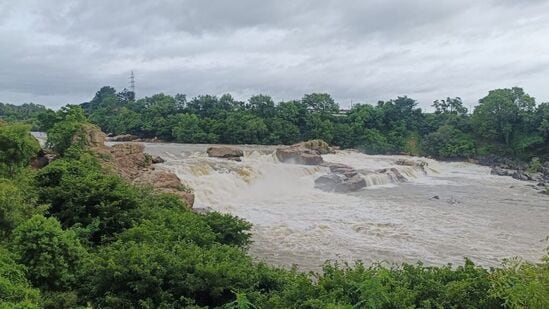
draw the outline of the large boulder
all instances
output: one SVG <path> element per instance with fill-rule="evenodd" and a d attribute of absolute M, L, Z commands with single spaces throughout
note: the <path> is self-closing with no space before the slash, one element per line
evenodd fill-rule
<path fill-rule="evenodd" d="M 315 180 L 315 187 L 324 191 L 333 192 L 339 192 L 341 193 L 357 191 L 367 186 L 365 179 L 358 175 L 358 171 L 352 167 L 344 164 L 336 163 L 326 162 L 321 165 L 329 168 L 330 172 L 329 174 L 321 176 Z"/>
<path fill-rule="evenodd" d="M 276 156 L 279 161 L 286 163 L 300 164 L 307 165 L 318 165 L 322 163 L 323 159 L 319 152 L 302 147 L 298 147 L 290 146 L 291 147 L 279 148 L 276 151 Z"/>
<path fill-rule="evenodd" d="M 286 163 L 300 164 L 307 165 L 318 165 L 323 163 L 323 159 L 321 155 L 335 152 L 336 151 L 325 142 L 321 140 L 310 140 L 308 141 L 299 143 L 289 146 L 278 148 L 275 153 L 279 161 Z"/>
<path fill-rule="evenodd" d="M 315 187 L 324 191 L 331 192 L 345 193 L 357 191 L 365 187 L 366 187 L 366 181 L 361 177 L 357 175 L 351 177 L 347 177 L 343 175 L 333 174 L 330 174 L 321 176 L 315 180 Z"/>
<path fill-rule="evenodd" d="M 224 158 L 239 158 L 243 156 L 244 154 L 242 150 L 234 147 L 222 146 L 216 147 L 218 146 L 214 147 L 210 147 L 207 149 L 207 153 L 209 157 Z"/>
<path fill-rule="evenodd" d="M 328 175 L 323 175 L 316 179 L 315 182 L 315 188 L 322 189 L 320 190 L 331 192 L 329 191 L 334 191 L 337 186 L 343 182 L 343 179 L 339 176 L 335 174 L 326 174 Z"/>

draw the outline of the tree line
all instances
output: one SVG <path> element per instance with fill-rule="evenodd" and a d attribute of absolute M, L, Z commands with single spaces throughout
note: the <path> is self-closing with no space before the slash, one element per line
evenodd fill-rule
<path fill-rule="evenodd" d="M 189 99 L 181 94 L 170 96 L 162 93 L 136 100 L 132 92 L 125 90 L 118 92 L 113 87 L 105 86 L 100 89 L 91 101 L 81 105 L 90 121 L 100 126 L 103 131 L 117 135 L 130 134 L 144 138 L 157 138 L 161 140 L 185 143 L 266 144 L 290 144 L 311 139 L 322 139 L 331 144 L 346 148 L 355 148 L 370 154 L 395 154 L 404 153 L 429 156 L 440 159 L 460 159 L 491 155 L 506 156 L 528 161 L 536 157 L 543 162 L 549 160 L 549 103 L 536 104 L 536 100 L 519 87 L 492 90 L 481 99 L 473 111 L 468 111 L 459 97 L 435 100 L 432 105 L 434 112 L 423 112 L 416 101 L 406 96 L 387 101 L 380 101 L 375 104 L 356 104 L 349 111 L 341 112 L 339 106 L 328 93 L 315 93 L 304 95 L 301 99 L 275 103 L 271 97 L 266 95 L 254 95 L 245 102 L 236 100 L 229 93 L 221 96 L 202 95 Z M 19 107 L 5 104 L 0 106 L 0 119 L 25 120 L 33 125 L 33 129 L 47 130 L 55 119 L 55 112 L 39 105 L 29 104 Z"/>

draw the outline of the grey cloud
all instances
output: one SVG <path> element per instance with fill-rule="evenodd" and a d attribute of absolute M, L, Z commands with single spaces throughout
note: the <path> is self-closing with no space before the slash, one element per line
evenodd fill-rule
<path fill-rule="evenodd" d="M 91 98 L 100 86 L 107 84 L 120 88 L 126 87 L 129 70 L 135 70 L 137 76 L 138 96 L 149 95 L 160 91 L 172 94 L 182 92 L 191 96 L 204 93 L 219 94 L 230 92 L 241 99 L 255 93 L 267 93 L 280 100 L 301 97 L 305 92 L 328 91 L 344 105 L 354 102 L 372 102 L 401 95 L 409 95 L 419 100 L 425 108 L 436 98 L 459 95 L 472 105 L 490 89 L 500 87 L 522 86 L 540 101 L 549 100 L 549 90 L 542 81 L 549 72 L 549 43 L 545 38 L 549 28 L 549 1 L 493 1 L 378 0 L 362 1 L 309 0 L 259 1 L 252 0 L 118 1 L 97 0 L 55 1 L 21 0 L 0 3 L 0 100 L 16 103 L 31 101 L 57 107 L 67 103 L 78 103 Z"/>

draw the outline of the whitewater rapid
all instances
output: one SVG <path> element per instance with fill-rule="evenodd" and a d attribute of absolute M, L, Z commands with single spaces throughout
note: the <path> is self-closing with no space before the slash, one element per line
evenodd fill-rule
<path fill-rule="evenodd" d="M 161 167 L 175 171 L 183 182 L 193 187 L 196 195 L 195 208 L 207 207 L 242 217 L 253 223 L 253 242 L 249 252 L 259 260 L 282 266 L 296 265 L 305 270 L 317 269 L 325 260 L 377 262 L 423 262 L 430 265 L 453 263 L 462 264 L 465 256 L 485 266 L 498 265 L 503 258 L 518 256 L 537 262 L 548 244 L 545 239 L 549 234 L 549 198 L 536 192 L 529 183 L 490 174 L 489 168 L 467 163 L 446 163 L 424 158 L 414 158 L 398 156 L 371 156 L 352 151 L 343 151 L 323 156 L 325 161 L 347 164 L 360 171 L 369 186 L 358 192 L 346 194 L 324 192 L 314 188 L 314 179 L 329 172 L 325 167 L 296 165 L 280 163 L 273 154 L 274 146 L 238 146 L 246 152 L 241 162 L 206 157 L 206 145 L 145 143 L 145 152 L 164 157 L 166 161 Z M 394 167 L 409 180 L 402 183 L 394 183 L 390 177 L 372 171 Z M 397 159 L 404 159 L 427 162 L 425 170 L 416 167 L 395 165 Z"/>

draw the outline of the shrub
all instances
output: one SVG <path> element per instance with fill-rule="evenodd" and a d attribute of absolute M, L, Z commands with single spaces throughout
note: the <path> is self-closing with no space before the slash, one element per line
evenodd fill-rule
<path fill-rule="evenodd" d="M 16 263 L 14 254 L 11 253 L 3 247 L 0 247 L 0 308 L 40 308 L 40 292 L 36 289 L 32 288 L 26 278 L 27 271 L 24 266 Z"/>
<path fill-rule="evenodd" d="M 215 234 L 218 242 L 224 244 L 245 247 L 251 243 L 251 237 L 250 230 L 252 226 L 249 222 L 234 216 L 227 214 L 223 214 L 216 212 L 212 212 L 204 215 L 205 222 L 208 224 Z"/>
<path fill-rule="evenodd" d="M 40 148 L 38 141 L 29 134 L 30 126 L 18 124 L 0 124 L 0 175 L 3 174 L 13 177 L 18 170 L 28 165 L 30 161 L 30 159 L 37 155 Z"/>
<path fill-rule="evenodd" d="M 60 223 L 54 218 L 46 218 L 40 215 L 36 215 L 18 226 L 14 232 L 14 239 L 13 243 L 15 251 L 19 256 L 19 261 L 30 269 L 28 276 L 32 283 L 36 286 L 46 290 L 57 291 L 61 291 L 72 288 L 77 282 L 83 260 L 86 253 L 84 249 L 79 242 L 73 231 L 64 231 L 61 227 Z"/>

